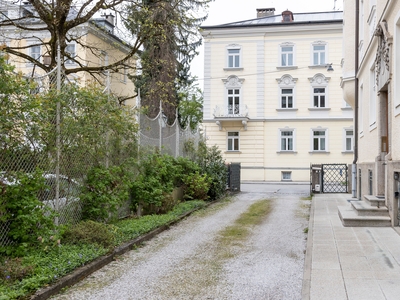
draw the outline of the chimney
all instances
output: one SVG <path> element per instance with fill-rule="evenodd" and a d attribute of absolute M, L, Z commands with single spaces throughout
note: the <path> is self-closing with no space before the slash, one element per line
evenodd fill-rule
<path fill-rule="evenodd" d="M 275 11 L 275 8 L 263 8 L 261 9 L 256 9 L 257 11 L 257 18 L 261 18 L 271 16 L 273 16 Z"/>
<path fill-rule="evenodd" d="M 287 10 L 283 12 L 282 13 L 282 22 L 293 22 L 294 20 L 293 13 L 291 11 Z"/>
<path fill-rule="evenodd" d="M 115 25 L 114 22 L 114 16 L 111 12 L 110 14 L 106 14 L 102 15 L 109 24 L 113 26 Z"/>

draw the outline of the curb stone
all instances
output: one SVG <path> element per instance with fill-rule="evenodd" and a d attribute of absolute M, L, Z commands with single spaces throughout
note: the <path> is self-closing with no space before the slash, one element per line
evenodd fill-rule
<path fill-rule="evenodd" d="M 135 248 L 144 242 L 152 238 L 162 232 L 168 229 L 173 225 L 179 222 L 199 209 L 194 209 L 182 215 L 176 220 L 172 221 L 153 230 L 120 246 L 116 247 L 111 254 L 105 255 L 98 258 L 84 266 L 77 268 L 71 273 L 63 277 L 58 281 L 48 287 L 40 289 L 29 298 L 32 300 L 44 300 L 59 293 L 64 288 L 70 287 L 79 282 L 91 274 L 113 261 L 115 257 L 119 256 Z M 206 204 L 205 208 L 217 202 L 218 201 L 213 201 Z"/>

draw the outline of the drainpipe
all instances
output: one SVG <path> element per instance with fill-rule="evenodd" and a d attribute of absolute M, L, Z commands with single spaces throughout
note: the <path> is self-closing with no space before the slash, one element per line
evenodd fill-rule
<path fill-rule="evenodd" d="M 359 118 L 358 114 L 359 110 L 359 91 L 358 84 L 359 86 L 358 78 L 359 56 L 358 44 L 359 42 L 359 0 L 356 0 L 355 19 L 355 105 L 354 126 L 354 130 L 356 138 L 354 144 L 354 158 L 352 166 L 352 197 L 355 198 L 357 197 L 356 191 L 357 189 L 357 181 L 356 183 L 357 177 L 356 178 L 357 171 L 357 165 L 356 165 L 358 158 L 358 142 L 359 132 L 358 128 Z"/>

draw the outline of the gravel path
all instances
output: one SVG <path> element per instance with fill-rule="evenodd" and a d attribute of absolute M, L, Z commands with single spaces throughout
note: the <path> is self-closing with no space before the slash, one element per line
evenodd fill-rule
<path fill-rule="evenodd" d="M 146 243 L 143 247 L 125 254 L 117 260 L 98 271 L 53 299 L 158 299 L 163 300 L 182 299 L 301 299 L 301 291 L 305 250 L 306 244 L 304 229 L 309 224 L 307 219 L 310 201 L 299 199 L 305 195 L 308 187 L 287 188 L 280 186 L 254 185 L 242 185 L 242 191 L 226 203 L 219 203 L 210 207 L 205 211 L 198 212 Z M 217 239 L 219 232 L 231 224 L 255 202 L 263 199 L 271 199 L 273 210 L 261 224 L 255 227 L 247 240 L 227 249 L 218 246 Z M 224 255 L 228 249 L 230 256 Z"/>

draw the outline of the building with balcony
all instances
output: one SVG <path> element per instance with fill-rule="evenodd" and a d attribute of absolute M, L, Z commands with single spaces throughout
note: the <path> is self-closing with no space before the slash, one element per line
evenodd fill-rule
<path fill-rule="evenodd" d="M 259 181 L 310 181 L 310 164 L 333 163 L 350 164 L 353 159 L 353 109 L 344 101 L 340 85 L 342 73 L 341 68 L 343 37 L 343 12 L 339 11 L 316 13 L 293 13 L 288 10 L 276 15 L 274 8 L 257 9 L 257 18 L 226 24 L 202 27 L 205 48 L 204 69 L 204 86 L 203 125 L 208 145 L 218 146 L 227 162 L 241 162 L 241 179 Z"/>
<path fill-rule="evenodd" d="M 400 2 L 395 0 L 356 0 L 344 2 L 345 15 L 344 32 L 348 43 L 344 52 L 343 78 L 342 85 L 344 98 L 354 108 L 356 117 L 355 130 L 356 143 L 353 175 L 356 182 L 353 192 L 353 197 L 365 201 L 372 214 L 380 218 L 382 222 L 372 225 L 370 221 L 368 226 L 399 226 L 399 201 L 400 183 L 399 179 L 400 169 L 400 8 Z M 342 215 L 342 219 L 345 225 L 347 212 L 339 211 Z M 383 218 L 389 216 L 389 221 Z"/>

